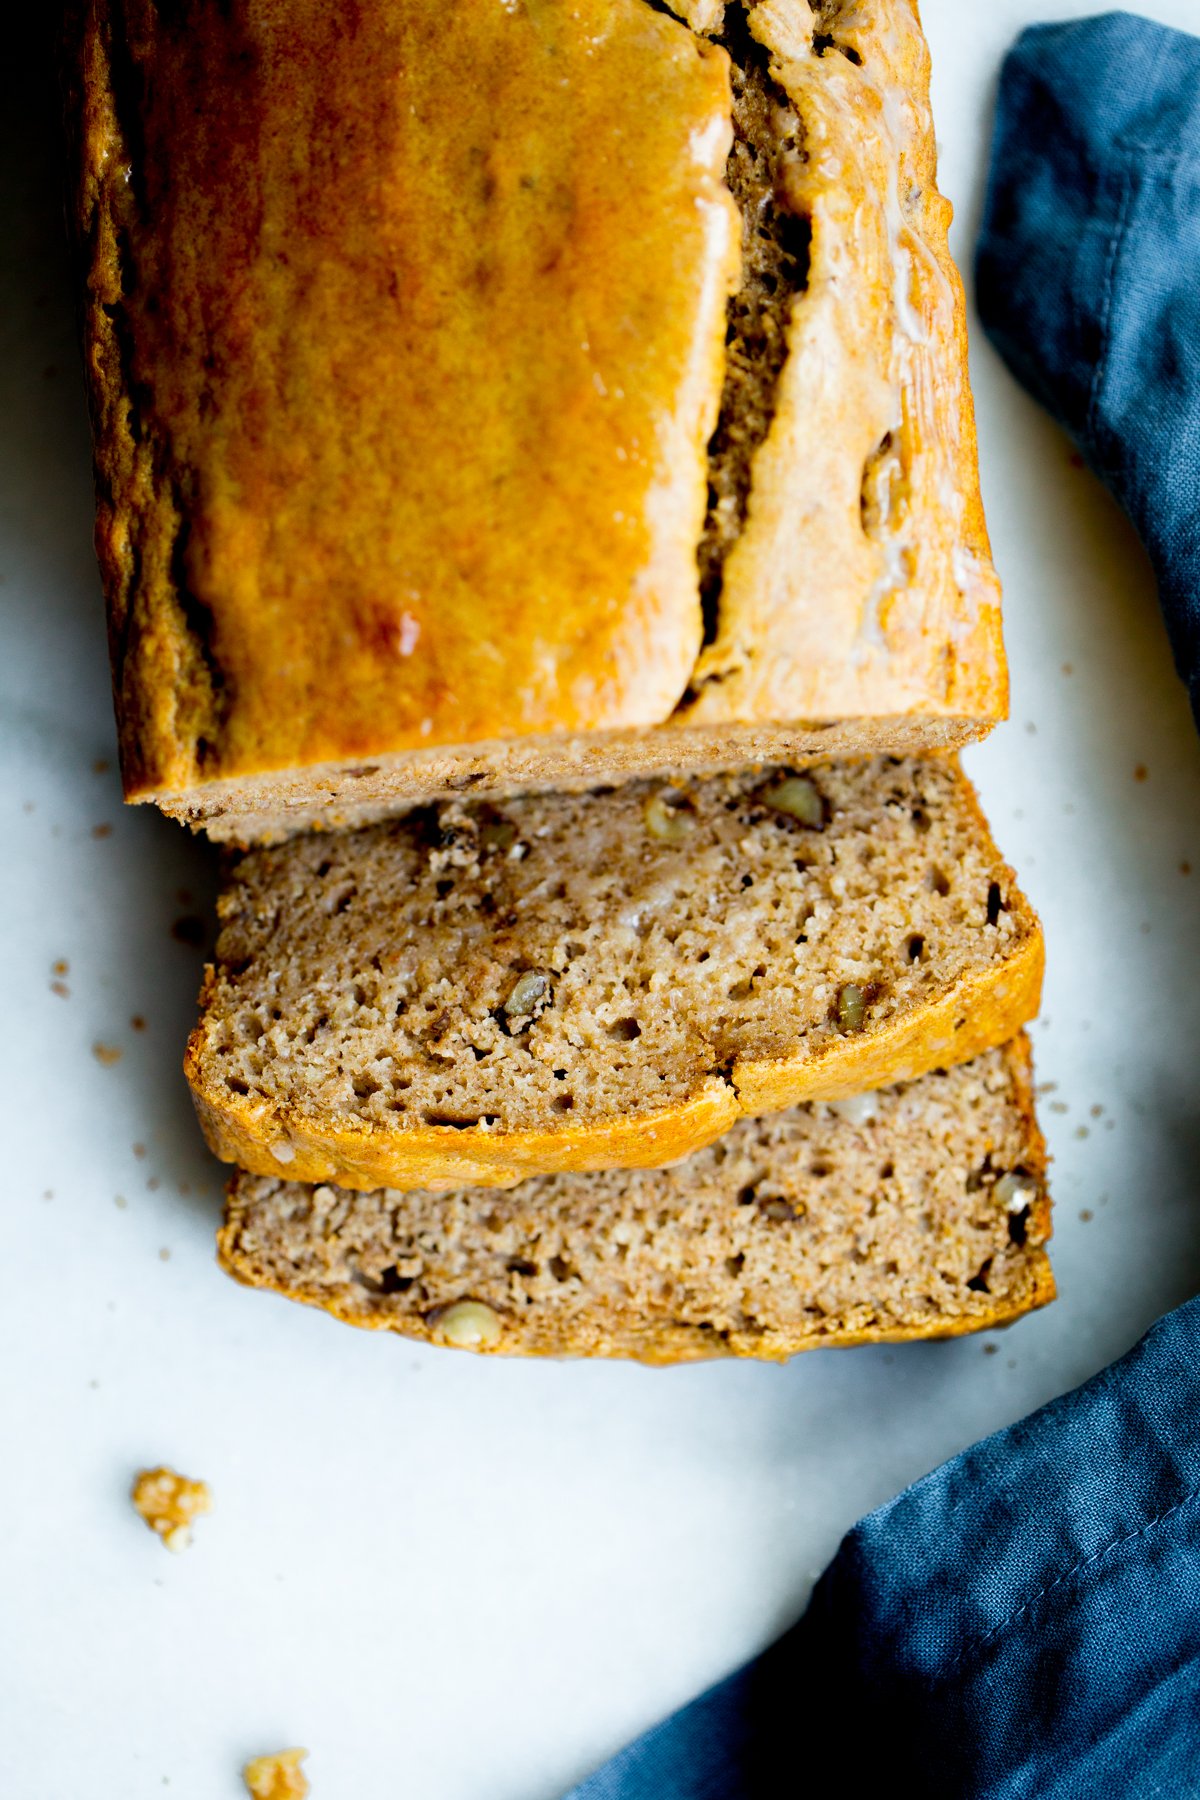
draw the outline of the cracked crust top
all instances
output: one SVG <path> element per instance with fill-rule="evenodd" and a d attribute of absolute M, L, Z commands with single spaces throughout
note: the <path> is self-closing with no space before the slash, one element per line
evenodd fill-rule
<path fill-rule="evenodd" d="M 77 218 L 87 257 L 85 335 L 96 442 L 98 513 L 126 791 L 230 838 L 273 837 L 311 823 L 352 823 L 468 781 L 478 791 L 843 751 L 944 745 L 982 732 L 1006 707 L 997 599 L 978 502 L 959 284 L 945 253 L 946 204 L 935 192 L 924 45 L 912 1 L 680 3 L 677 17 L 643 0 L 385 5 L 363 11 L 353 32 L 312 0 L 231 9 L 206 0 L 170 10 L 151 0 L 75 0 L 72 108 L 79 140 Z M 750 349 L 735 407 L 757 422 L 705 627 L 697 556 L 727 447 L 744 423 L 727 408 L 758 236 L 783 243 L 766 274 L 790 290 Z M 753 73 L 770 193 L 748 179 L 741 91 Z"/>

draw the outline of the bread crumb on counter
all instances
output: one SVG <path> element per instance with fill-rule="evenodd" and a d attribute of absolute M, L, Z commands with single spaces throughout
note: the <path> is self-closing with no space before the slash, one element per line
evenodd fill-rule
<path fill-rule="evenodd" d="M 139 1472 L 131 1491 L 134 1507 L 152 1531 L 158 1535 L 169 1550 L 179 1553 L 191 1543 L 191 1524 L 197 1516 L 211 1512 L 213 1505 L 211 1490 L 206 1482 L 187 1478 L 168 1468 L 162 1466 Z"/>
<path fill-rule="evenodd" d="M 273 1754 L 256 1758 L 245 1765 L 243 1775 L 248 1792 L 257 1800 L 303 1800 L 310 1792 L 310 1785 L 300 1766 L 308 1754 L 306 1749 L 294 1748 Z"/>

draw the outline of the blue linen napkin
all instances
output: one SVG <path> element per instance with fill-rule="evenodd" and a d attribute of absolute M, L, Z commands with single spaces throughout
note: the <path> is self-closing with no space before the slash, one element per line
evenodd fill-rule
<path fill-rule="evenodd" d="M 1181 1800 L 1200 1795 L 1200 1299 L 1162 1320 L 1129 1355 L 1078 1390 L 960 1455 L 855 1526 L 818 1584 L 805 1617 L 768 1652 L 629 1746 L 566 1800 L 771 1800 L 821 1781 L 926 1800 Z M 1024 31 L 1002 69 L 989 192 L 976 272 L 982 320 L 1011 368 L 1059 420 L 1132 517 L 1152 557 L 1177 662 L 1200 721 L 1200 41 L 1125 13 Z"/>
<path fill-rule="evenodd" d="M 985 219 L 977 252 L 977 301 L 983 324 L 1014 373 L 1066 428 L 1088 463 L 1127 511 L 1152 557 L 1175 658 L 1200 723 L 1200 39 L 1117 11 L 1079 22 L 1032 27 L 1021 35 L 1002 68 Z"/>
<path fill-rule="evenodd" d="M 859 1523 L 844 1540 L 801 1621 L 770 1650 L 622 1752 L 567 1800 L 775 1800 L 826 1779 L 840 1791 L 954 1800 L 1188 1800 L 1200 1793 L 1200 1304 L 1197 1299 L 1162 1320 L 1126 1357 L 1073 1393 L 958 1456 Z"/>

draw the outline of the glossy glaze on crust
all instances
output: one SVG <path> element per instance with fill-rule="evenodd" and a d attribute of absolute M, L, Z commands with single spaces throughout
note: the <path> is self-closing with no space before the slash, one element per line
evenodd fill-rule
<path fill-rule="evenodd" d="M 734 272 L 734 210 L 722 180 L 730 133 L 728 63 L 721 52 L 638 0 L 339 6 L 285 0 L 249 7 L 115 0 L 87 42 L 108 76 L 92 75 L 86 180 L 93 226 L 92 341 L 119 364 L 126 405 L 99 449 L 113 499 L 102 500 L 99 535 L 107 572 L 127 597 L 118 675 L 123 708 L 138 720 L 126 767 L 132 792 L 388 749 L 419 748 L 451 721 L 462 740 L 653 723 L 669 713 L 686 683 L 701 639 L 694 555 L 705 503 L 705 445 L 715 423 L 725 299 Z M 138 703 L 193 656 L 174 714 L 138 716 Z"/>
<path fill-rule="evenodd" d="M 617 1356 L 661 1364 L 729 1354 L 777 1360 L 811 1347 L 949 1336 L 1002 1324 L 1054 1297 L 1045 1248 L 1051 1229 L 1043 1143 L 1033 1113 L 1028 1046 L 1020 1039 L 965 1066 L 838 1107 L 806 1106 L 764 1121 L 743 1120 L 718 1144 L 670 1170 L 619 1175 L 567 1175 L 534 1180 L 502 1196 L 486 1189 L 360 1193 L 238 1174 L 231 1182 L 218 1251 L 223 1265 L 236 1279 L 322 1308 L 350 1324 L 501 1354 Z"/>
<path fill-rule="evenodd" d="M 238 841 L 386 811 L 469 779 L 484 792 L 682 768 L 821 754 L 813 729 L 835 722 L 846 751 L 948 746 L 984 732 L 1007 705 L 997 598 L 979 506 L 959 283 L 945 252 L 946 204 L 935 191 L 924 44 L 911 0 L 759 0 L 743 27 L 740 5 L 681 4 L 687 25 L 637 0 L 356 8 L 352 20 L 306 0 L 227 10 L 208 0 L 168 11 L 149 0 L 75 0 L 74 106 L 81 145 L 76 213 L 88 266 L 85 332 L 97 451 L 98 521 L 127 793 Z M 709 438 L 718 417 L 726 295 L 738 282 L 734 209 L 722 177 L 732 128 L 727 42 L 736 58 L 752 43 L 791 119 L 772 170 L 775 213 L 811 234 L 765 436 L 755 449 L 743 530 L 727 555 L 709 643 L 702 648 L 698 568 Z"/>

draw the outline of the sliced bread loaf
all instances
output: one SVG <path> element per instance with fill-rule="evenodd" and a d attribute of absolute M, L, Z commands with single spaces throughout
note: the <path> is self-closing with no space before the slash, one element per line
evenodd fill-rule
<path fill-rule="evenodd" d="M 220 903 L 221 929 L 186 1067 L 208 1139 L 219 1155 L 252 1171 L 357 1187 L 511 1185 L 529 1174 L 665 1164 L 712 1141 L 742 1113 L 763 1114 L 812 1098 L 837 1098 L 963 1060 L 1010 1037 L 1036 1010 L 1042 965 L 1040 926 L 992 842 L 970 786 L 954 762 L 880 759 L 802 774 L 763 770 L 676 787 L 634 784 L 604 793 L 522 797 L 504 805 L 450 803 L 348 834 L 317 835 L 250 852 L 234 863 Z"/>
<path fill-rule="evenodd" d="M 957 1068 L 850 1101 L 800 1107 L 760 1120 L 741 1119 L 723 1139 L 670 1170 L 541 1177 L 500 1196 L 490 1189 L 363 1193 L 240 1174 L 232 1180 L 219 1248 L 222 1265 L 238 1279 L 323 1308 L 347 1322 L 474 1350 L 519 1354 L 624 1356 L 661 1364 L 726 1354 L 781 1359 L 808 1347 L 952 1335 L 1004 1323 L 1054 1297 L 1045 1243 L 1051 1232 L 1043 1143 L 1033 1115 L 1027 1045 L 1020 1040 Z"/>
<path fill-rule="evenodd" d="M 980 502 L 961 284 L 946 247 L 951 207 L 938 191 L 927 51 L 914 0 L 458 0 L 408 0 L 347 10 L 318 0 L 231 7 L 226 0 L 70 0 L 67 64 L 98 496 L 96 541 L 106 590 L 125 791 L 228 840 L 274 838 L 316 823 L 348 825 L 470 785 L 498 792 L 865 751 L 920 752 L 979 737 L 1007 711 L 999 597 Z"/>

